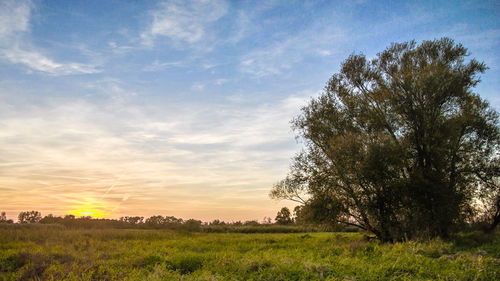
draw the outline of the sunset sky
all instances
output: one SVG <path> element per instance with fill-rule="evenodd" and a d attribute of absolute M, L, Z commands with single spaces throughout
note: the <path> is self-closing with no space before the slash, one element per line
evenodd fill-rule
<path fill-rule="evenodd" d="M 300 150 L 289 122 L 311 98 L 320 92 L 329 78 L 349 54 L 362 52 L 371 58 L 394 42 L 434 39 L 447 36 L 468 47 L 472 57 L 485 62 L 489 67 L 476 91 L 500 111 L 500 1 L 316 1 L 18 1 L 0 0 L 0 211 L 6 211 L 9 218 L 15 218 L 20 211 L 33 210 L 60 215 L 69 214 L 115 218 L 127 215 L 149 216 L 158 214 L 209 221 L 217 218 L 228 221 L 273 218 L 282 206 L 294 206 L 289 203 L 273 201 L 267 196 L 272 185 L 286 175 L 291 157 Z"/>

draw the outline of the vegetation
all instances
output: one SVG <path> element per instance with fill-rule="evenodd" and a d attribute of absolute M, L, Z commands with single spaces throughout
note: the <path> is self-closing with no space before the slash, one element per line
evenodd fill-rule
<path fill-rule="evenodd" d="M 7 219 L 6 212 L 2 211 L 0 214 L 0 223 L 13 223 L 13 220 L 9 219 Z"/>
<path fill-rule="evenodd" d="M 354 233 L 245 234 L 229 233 L 197 233 L 166 230 L 85 229 L 68 229 L 62 226 L 35 224 L 5 224 L 0 227 L 0 280 L 376 280 L 498 280 L 500 276 L 500 234 L 486 235 L 478 232 L 456 235 L 448 240 L 434 239 L 424 242 L 411 241 L 402 243 L 386 244 L 364 238 L 362 234 Z"/>
<path fill-rule="evenodd" d="M 41 213 L 37 211 L 22 212 L 18 214 L 19 224 L 32 224 L 57 225 L 69 229 L 154 229 L 175 230 L 195 232 L 222 233 L 290 233 L 307 232 L 330 231 L 335 229 L 327 226 L 307 224 L 295 224 L 288 208 L 283 208 L 288 211 L 287 215 L 283 219 L 283 223 L 278 222 L 274 225 L 267 216 L 261 224 L 255 220 L 242 222 L 241 221 L 231 222 L 227 222 L 216 220 L 207 223 L 199 220 L 191 219 L 185 220 L 171 216 L 164 216 L 158 215 L 147 218 L 137 216 L 131 217 L 122 217 L 119 219 L 99 219 L 86 216 L 77 218 L 73 215 L 67 215 L 63 217 L 57 216 L 50 214 L 42 218 Z M 13 224 L 12 220 L 6 218 L 5 212 L 0 213 L 0 224 Z M 279 213 L 284 212 L 282 209 Z M 337 231 L 342 229 L 336 228 Z"/>
<path fill-rule="evenodd" d="M 19 223 L 38 223 L 41 219 L 41 213 L 38 211 L 28 211 L 26 212 L 20 212 L 18 216 L 18 219 Z"/>
<path fill-rule="evenodd" d="M 322 94 L 311 101 L 293 121 L 293 127 L 304 142 L 305 149 L 295 157 L 288 176 L 272 188 L 271 198 L 288 199 L 304 204 L 299 210 L 300 218 L 335 224 L 353 225 L 373 233 L 382 241 L 400 241 L 425 237 L 445 237 L 461 226 L 479 221 L 488 224 L 491 231 L 500 222 L 500 132 L 497 113 L 472 90 L 480 81 L 479 76 L 487 67 L 474 59 L 466 61 L 467 49 L 447 38 L 433 41 L 426 41 L 419 45 L 414 42 L 393 44 L 370 61 L 363 55 L 352 55 L 342 63 L 340 73 L 333 75 Z"/>
<path fill-rule="evenodd" d="M 286 207 L 283 207 L 277 214 L 276 218 L 275 219 L 276 223 L 286 225 L 286 224 L 290 224 L 294 221 L 292 219 L 290 210 Z"/>

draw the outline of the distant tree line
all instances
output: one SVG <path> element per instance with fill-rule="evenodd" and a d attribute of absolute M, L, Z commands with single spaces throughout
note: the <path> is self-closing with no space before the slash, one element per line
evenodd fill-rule
<path fill-rule="evenodd" d="M 126 229 L 161 229 L 200 232 L 239 232 L 243 233 L 264 232 L 287 232 L 322 231 L 329 230 L 308 224 L 300 224 L 296 223 L 288 208 L 284 207 L 279 211 L 275 224 L 270 217 L 266 217 L 260 222 L 256 220 L 227 222 L 216 219 L 210 222 L 202 222 L 201 220 L 191 219 L 186 220 L 172 216 L 167 216 L 157 215 L 146 218 L 142 216 L 125 216 L 118 219 L 100 219 L 89 216 L 76 217 L 70 214 L 63 216 L 55 216 L 51 214 L 44 216 L 38 211 L 24 211 L 19 213 L 17 225 L 32 224 L 61 225 L 67 228 L 76 229 L 103 229 L 107 228 Z M 1 212 L 0 223 L 14 224 L 13 220 L 6 218 L 5 212 Z"/>

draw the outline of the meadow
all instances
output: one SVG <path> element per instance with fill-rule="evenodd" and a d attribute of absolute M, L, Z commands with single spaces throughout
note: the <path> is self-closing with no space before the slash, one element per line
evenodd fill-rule
<path fill-rule="evenodd" d="M 369 239 L 362 233 L 321 232 L 317 233 L 207 233 L 165 230 L 117 229 L 70 229 L 55 225 L 0 225 L 0 280 L 500 280 L 500 233 L 486 235 L 479 232 L 473 232 L 457 234 L 446 240 L 411 241 L 391 244 Z"/>

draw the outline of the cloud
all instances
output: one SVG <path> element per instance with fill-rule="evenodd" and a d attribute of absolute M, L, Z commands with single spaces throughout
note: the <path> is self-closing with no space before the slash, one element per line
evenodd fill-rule
<path fill-rule="evenodd" d="M 178 67 L 184 66 L 184 63 L 180 61 L 170 62 L 161 62 L 157 60 L 156 59 L 153 63 L 142 68 L 143 71 L 150 72 L 161 71 L 169 68 Z"/>
<path fill-rule="evenodd" d="M 189 1 L 168 1 L 161 3 L 157 9 L 150 12 L 151 19 L 151 23 L 147 30 L 140 34 L 144 44 L 150 46 L 154 45 L 154 40 L 158 37 L 167 37 L 175 43 L 180 44 L 186 43 L 190 45 L 206 39 L 207 30 L 211 23 L 215 22 L 227 13 L 228 7 L 226 2 L 219 0 L 210 1 L 206 0 L 191 0 Z"/>
<path fill-rule="evenodd" d="M 107 77 L 107 78 L 102 79 L 91 82 L 86 82 L 84 86 L 92 92 L 94 92 L 107 98 L 112 102 L 107 102 L 107 107 L 111 107 L 116 108 L 121 106 L 132 98 L 138 95 L 136 92 L 129 90 L 125 90 L 123 83 L 120 79 L 112 78 Z"/>
<path fill-rule="evenodd" d="M 316 50 L 317 53 L 322 56 L 330 56 L 332 52 L 329 50 L 324 50 L 318 49 L 320 50 Z"/>
<path fill-rule="evenodd" d="M 233 24 L 231 32 L 232 34 L 227 38 L 227 42 L 233 44 L 237 43 L 244 38 L 245 38 L 249 30 L 252 23 L 251 24 L 250 18 L 247 13 L 243 11 L 239 11 L 234 24 Z"/>
<path fill-rule="evenodd" d="M 200 91 L 204 90 L 205 86 L 205 84 L 198 82 L 196 82 L 192 84 L 191 89 L 195 91 Z"/>
<path fill-rule="evenodd" d="M 128 53 L 132 51 L 137 48 L 132 46 L 120 45 L 114 41 L 110 41 L 109 43 L 108 41 L 108 46 L 114 54 L 122 55 Z"/>
<path fill-rule="evenodd" d="M 88 74 L 100 72 L 94 65 L 85 64 L 81 63 L 69 62 L 64 63 L 55 61 L 44 55 L 29 43 L 28 37 L 30 30 L 30 23 L 31 11 L 34 5 L 29 1 L 7 1 L 0 2 L 0 57 L 11 63 L 24 65 L 32 70 L 54 75 Z"/>
<path fill-rule="evenodd" d="M 451 27 L 447 32 L 443 32 L 443 37 L 447 35 L 452 34 L 454 39 L 458 42 L 464 44 L 464 46 L 475 49 L 485 51 L 491 51 L 496 54 L 496 49 L 500 44 L 500 29 L 495 29 L 479 30 L 476 32 L 469 32 L 475 28 L 463 23 L 461 24 L 457 24 Z"/>
<path fill-rule="evenodd" d="M 320 25 L 315 25 L 298 33 L 297 35 L 284 38 L 280 38 L 269 45 L 250 52 L 241 57 L 239 66 L 241 72 L 246 73 L 258 78 L 262 77 L 282 74 L 304 60 L 304 58 L 312 56 L 319 57 L 329 56 L 336 51 L 335 46 L 342 44 L 347 38 L 344 33 L 340 28 L 324 27 Z"/>
<path fill-rule="evenodd" d="M 231 80 L 223 78 L 220 78 L 215 80 L 215 85 L 216 85 L 220 86 L 229 82 Z"/>
<path fill-rule="evenodd" d="M 121 214 L 152 215 L 159 212 L 184 217 L 235 219 L 234 212 L 213 214 L 209 210 L 241 210 L 240 214 L 250 220 L 255 212 L 248 212 L 260 205 L 258 217 L 262 217 L 275 209 L 274 202 L 267 199 L 267 191 L 280 175 L 285 173 L 289 159 L 296 150 L 296 145 L 290 130 L 288 122 L 297 112 L 306 95 L 287 97 L 277 102 L 256 105 L 243 103 L 237 108 L 230 105 L 200 102 L 196 103 L 162 102 L 139 106 L 127 100 L 118 101 L 111 99 L 99 104 L 84 100 L 51 101 L 40 97 L 41 101 L 29 105 L 12 101 L 16 97 L 10 97 L 0 105 L 2 116 L 0 138 L 0 187 L 6 186 L 14 188 L 0 193 L 0 200 L 8 210 L 27 208 L 34 202 L 39 206 L 60 214 L 67 213 L 69 209 L 95 202 L 114 216 Z M 120 83 L 110 79 L 91 89 L 105 92 Z M 117 92 L 126 92 L 120 86 Z"/>
<path fill-rule="evenodd" d="M 5 0 L 0 5 L 0 38 L 6 38 L 15 37 L 18 32 L 23 32 L 28 31 L 29 27 L 29 20 L 31 12 L 31 3 L 27 1 L 11 1 Z"/>
<path fill-rule="evenodd" d="M 12 63 L 22 64 L 33 70 L 55 75 L 87 74 L 98 73 L 99 71 L 94 66 L 86 64 L 70 62 L 71 63 L 60 63 L 56 62 L 36 51 L 32 50 L 25 50 L 21 49 L 17 46 L 12 46 L 10 49 L 2 50 L 3 56 Z"/>

